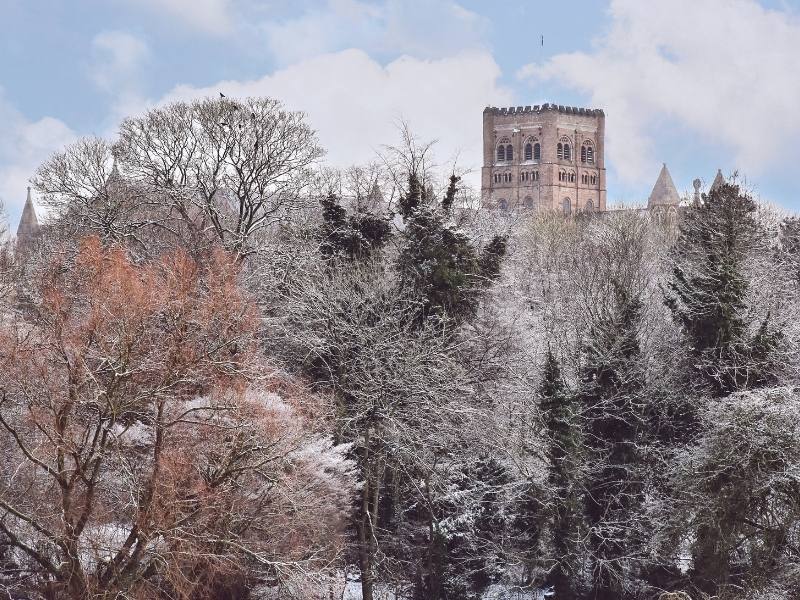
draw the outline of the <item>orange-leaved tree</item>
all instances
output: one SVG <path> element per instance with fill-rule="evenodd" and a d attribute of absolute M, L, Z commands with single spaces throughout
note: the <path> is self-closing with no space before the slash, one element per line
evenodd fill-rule
<path fill-rule="evenodd" d="M 28 322 L 0 322 L 0 537 L 4 537 L 20 570 L 35 573 L 19 585 L 54 598 L 206 598 L 230 593 L 230 587 L 280 586 L 297 577 L 318 574 L 335 557 L 341 542 L 341 524 L 349 499 L 352 475 L 344 450 L 329 443 L 313 397 L 298 383 L 265 368 L 256 344 L 257 312 L 238 283 L 238 261 L 219 250 L 200 263 L 177 251 L 148 264 L 134 264 L 122 248 L 107 248 L 93 238 L 83 240 L 76 255 L 54 260 L 42 278 L 40 298 Z"/>

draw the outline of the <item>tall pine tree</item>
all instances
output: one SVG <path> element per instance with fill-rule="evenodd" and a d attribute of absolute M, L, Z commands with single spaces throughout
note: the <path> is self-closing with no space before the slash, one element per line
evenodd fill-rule
<path fill-rule="evenodd" d="M 696 378 L 709 389 L 712 395 L 722 397 L 736 390 L 762 386 L 771 380 L 774 369 L 774 353 L 781 336 L 772 329 L 768 316 L 755 327 L 748 313 L 748 282 L 745 272 L 746 262 L 765 247 L 765 234 L 755 215 L 757 207 L 753 199 L 735 184 L 723 183 L 704 196 L 704 202 L 687 210 L 682 221 L 676 249 L 676 262 L 665 301 L 684 332 L 688 351 Z"/>
<path fill-rule="evenodd" d="M 642 395 L 644 379 L 637 331 L 640 319 L 640 301 L 617 284 L 612 304 L 594 323 L 590 340 L 584 348 L 584 359 L 579 396 L 583 408 L 585 449 L 589 473 L 586 485 L 585 511 L 589 530 L 588 539 L 592 556 L 591 591 L 589 597 L 595 600 L 619 600 L 625 597 L 624 582 L 630 578 L 632 565 L 629 557 L 636 553 L 633 547 L 636 513 L 642 501 L 641 458 L 636 444 L 643 430 L 644 409 Z"/>
<path fill-rule="evenodd" d="M 576 541 L 580 519 L 575 475 L 581 440 L 577 420 L 579 411 L 574 396 L 565 386 L 558 361 L 548 349 L 539 392 L 539 406 L 544 419 L 548 437 L 548 482 L 553 494 L 551 505 L 550 526 L 553 547 L 557 563 L 551 572 L 550 582 L 553 586 L 556 598 L 574 599 L 578 574 L 576 564 Z"/>
<path fill-rule="evenodd" d="M 398 266 L 403 284 L 412 288 L 421 300 L 420 322 L 431 317 L 439 319 L 449 318 L 459 322 L 474 316 L 483 289 L 499 274 L 500 262 L 506 251 L 506 240 L 504 236 L 495 236 L 486 247 L 479 251 L 468 237 L 449 222 L 447 212 L 439 211 L 428 203 L 427 194 L 414 173 L 409 176 L 408 190 L 399 200 L 399 211 L 405 223 L 402 245 L 398 259 Z M 457 179 L 452 178 L 446 199 L 455 197 Z"/>

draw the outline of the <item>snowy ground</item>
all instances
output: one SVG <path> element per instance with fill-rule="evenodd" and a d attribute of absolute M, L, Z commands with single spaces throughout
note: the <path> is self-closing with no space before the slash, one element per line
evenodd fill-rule
<path fill-rule="evenodd" d="M 484 595 L 482 600 L 546 600 L 545 590 L 528 590 L 522 591 L 509 589 L 508 587 L 500 585 L 492 585 Z M 343 596 L 343 600 L 362 600 L 360 582 L 356 581 L 349 581 Z M 376 590 L 375 596 L 375 600 L 404 600 L 393 592 L 384 588 Z"/>

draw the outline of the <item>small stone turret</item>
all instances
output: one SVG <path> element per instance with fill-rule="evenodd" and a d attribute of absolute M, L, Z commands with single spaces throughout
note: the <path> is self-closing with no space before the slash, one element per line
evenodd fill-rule
<path fill-rule="evenodd" d="M 16 240 L 17 250 L 24 252 L 30 250 L 36 242 L 40 232 L 40 226 L 32 199 L 31 188 L 27 187 L 27 197 L 17 229 L 16 236 Z"/>
<path fill-rule="evenodd" d="M 665 163 L 663 163 L 662 168 L 648 200 L 648 208 L 652 208 L 656 206 L 678 206 L 680 203 L 680 198 L 671 176 Z"/>
<path fill-rule="evenodd" d="M 710 188 L 710 191 L 713 191 L 725 183 L 725 178 L 723 177 L 721 169 L 719 169 L 714 179 Z"/>

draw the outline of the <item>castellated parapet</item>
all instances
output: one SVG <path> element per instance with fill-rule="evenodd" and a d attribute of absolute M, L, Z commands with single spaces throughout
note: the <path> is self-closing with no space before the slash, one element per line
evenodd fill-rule
<path fill-rule="evenodd" d="M 502 209 L 555 210 L 567 213 L 606 210 L 606 176 L 604 164 L 605 113 L 601 110 L 549 104 L 538 105 L 501 108 L 487 106 L 483 113 L 483 142 L 482 203 L 484 207 Z"/>

